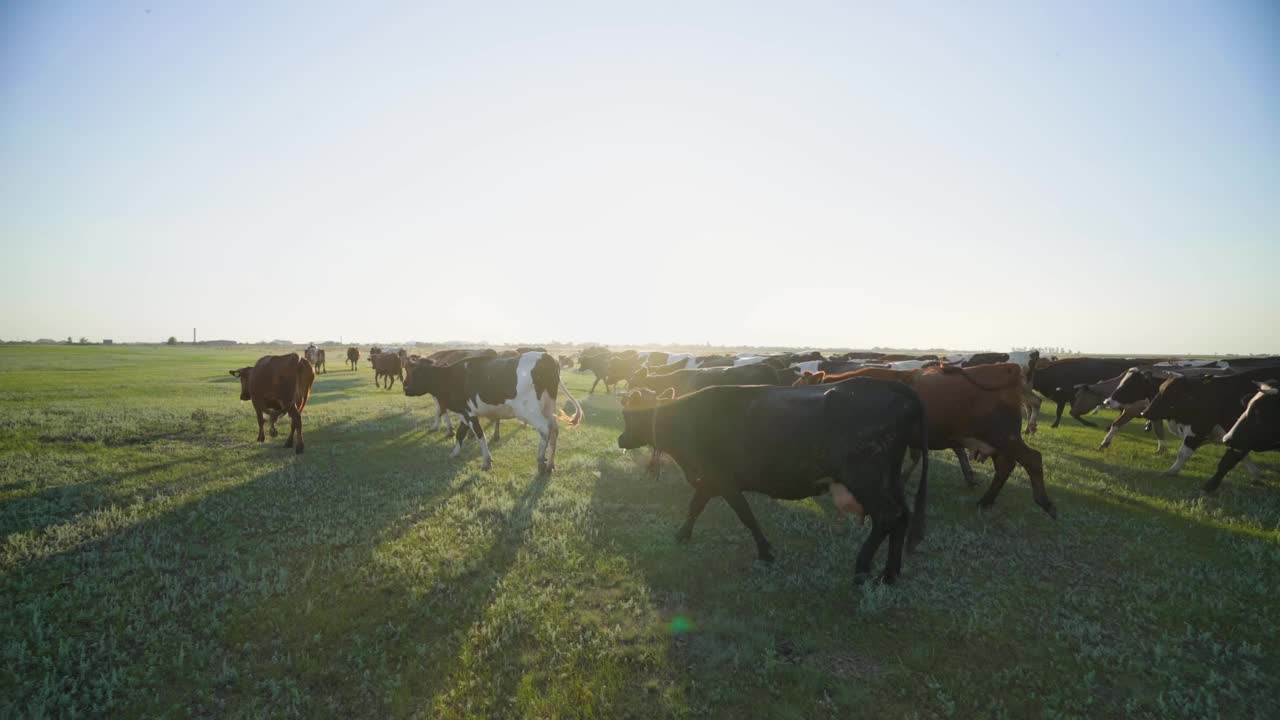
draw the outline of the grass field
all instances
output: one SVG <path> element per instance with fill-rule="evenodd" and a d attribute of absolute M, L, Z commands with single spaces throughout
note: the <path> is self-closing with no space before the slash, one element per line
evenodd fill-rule
<path fill-rule="evenodd" d="M 1200 451 L 1178 479 L 1157 476 L 1171 461 L 1134 422 L 1105 454 L 1094 450 L 1103 432 L 1066 422 L 1035 437 L 1062 520 L 1054 522 L 1032 504 L 1024 473 L 1017 471 L 991 513 L 979 513 L 949 454 L 934 454 L 928 537 L 893 588 L 852 585 L 852 560 L 866 529 L 835 513 L 827 497 L 791 504 L 749 497 L 779 557 L 771 566 L 756 562 L 750 536 L 721 500 L 711 503 L 686 547 L 672 541 L 691 492 L 673 466 L 654 479 L 615 446 L 621 422 L 616 398 L 586 395 L 588 377 L 567 371 L 565 381 L 587 408 L 584 426 L 562 431 L 557 473 L 548 480 L 535 475 L 536 432 L 511 421 L 494 449 L 495 471 L 482 474 L 475 442 L 452 461 L 447 440 L 425 431 L 435 402 L 376 389 L 367 362 L 353 374 L 332 351 L 329 372 L 319 377 L 305 415 L 307 450 L 301 457 L 280 447 L 285 436 L 258 446 L 252 411 L 226 370 L 253 362 L 260 349 L 19 347 L 0 349 L 0 712 L 1 716 L 660 717 L 705 716 L 741 718 L 897 717 L 1280 718 L 1280 483 L 1276 456 L 1259 458 L 1270 473 L 1260 487 L 1238 468 L 1213 498 L 1197 491 L 1222 452 L 1218 446 Z M 990 463 L 976 466 L 985 487 Z"/>

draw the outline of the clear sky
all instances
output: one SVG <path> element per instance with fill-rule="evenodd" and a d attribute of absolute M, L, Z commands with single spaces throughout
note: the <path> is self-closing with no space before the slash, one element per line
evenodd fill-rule
<path fill-rule="evenodd" d="M 1280 352 L 1280 2 L 599 3 L 15 2 L 0 3 L 0 339 L 77 336 L 150 341 L 199 329 L 203 338 L 659 342 L 983 349 L 1052 344 L 1092 352 Z"/>

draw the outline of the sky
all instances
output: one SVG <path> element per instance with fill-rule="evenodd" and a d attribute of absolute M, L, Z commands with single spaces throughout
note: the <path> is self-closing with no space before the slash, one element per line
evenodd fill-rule
<path fill-rule="evenodd" d="M 1280 5 L 1274 2 L 574 3 L 14 2 L 0 3 L 0 340 L 77 337 L 159 342 L 168 336 L 237 339 L 655 343 L 977 349 L 1053 346 L 1100 353 L 1280 353 Z"/>

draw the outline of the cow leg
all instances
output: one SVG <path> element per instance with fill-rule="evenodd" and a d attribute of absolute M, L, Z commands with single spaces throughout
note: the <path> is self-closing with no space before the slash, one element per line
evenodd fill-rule
<path fill-rule="evenodd" d="M 1051 428 L 1055 428 L 1059 427 L 1065 407 L 1065 402 L 1057 402 L 1056 413 L 1054 422 L 1051 424 Z"/>
<path fill-rule="evenodd" d="M 1099 447 L 1099 450 L 1108 448 L 1121 427 L 1128 423 L 1135 416 L 1127 406 L 1119 416 L 1111 424 L 1106 435 Z"/>
<path fill-rule="evenodd" d="M 1006 453 L 996 453 L 992 458 L 994 467 L 993 477 L 987 491 L 978 502 L 978 508 L 986 510 L 991 508 L 1016 464 Z"/>
<path fill-rule="evenodd" d="M 1028 417 L 1026 428 L 1024 434 L 1035 434 L 1037 430 L 1039 412 L 1042 404 L 1042 401 L 1031 388 L 1028 384 L 1024 388 L 1024 393 L 1023 398 Z"/>
<path fill-rule="evenodd" d="M 1172 466 L 1162 474 L 1171 477 L 1177 475 L 1193 455 L 1200 443 L 1196 441 L 1194 435 L 1188 433 L 1184 438 L 1176 458 Z"/>
<path fill-rule="evenodd" d="M 1229 446 L 1220 461 L 1217 469 L 1214 474 L 1206 483 L 1203 487 L 1203 490 L 1208 493 L 1214 492 L 1219 486 L 1225 475 L 1237 465 L 1240 461 L 1245 459 L 1247 454 Z"/>
<path fill-rule="evenodd" d="M 495 444 L 500 441 L 500 419 L 495 419 L 491 427 L 492 433 L 492 438 L 488 441 Z"/>
<path fill-rule="evenodd" d="M 695 492 L 690 501 L 685 522 L 678 530 L 675 537 L 676 541 L 682 544 L 690 541 L 693 527 L 696 521 L 704 509 L 711 496 L 700 483 L 695 486 Z"/>
<path fill-rule="evenodd" d="M 1157 446 L 1156 453 L 1162 453 L 1166 450 L 1164 434 L 1164 421 L 1152 421 L 1152 430 L 1157 439 Z"/>
<path fill-rule="evenodd" d="M 302 454 L 304 451 L 303 426 L 300 411 L 295 408 L 291 408 L 288 412 L 291 422 L 290 435 L 284 447 L 289 447 L 294 446 L 295 432 L 296 438 L 295 454 Z"/>
<path fill-rule="evenodd" d="M 877 514 L 872 516 L 872 529 L 862 544 L 855 561 L 854 575 L 856 583 L 864 582 L 871 577 L 871 563 L 880 546 L 888 532 L 887 528 L 888 522 Z"/>
<path fill-rule="evenodd" d="M 553 472 L 555 469 L 555 461 L 558 445 L 559 429 L 558 422 L 553 415 L 548 421 L 547 435 L 548 449 L 548 456 L 546 472 Z"/>
<path fill-rule="evenodd" d="M 491 469 L 492 465 L 492 459 L 486 438 L 479 418 L 472 417 L 470 422 L 471 430 L 475 435 L 481 447 L 483 458 L 482 470 L 487 471 Z"/>
<path fill-rule="evenodd" d="M 962 448 L 953 448 L 966 485 L 971 488 L 976 487 L 977 483 L 972 467 L 966 454 Z M 912 468 L 914 470 L 914 461 Z M 909 473 L 908 475 L 903 477 L 909 477 Z"/>
<path fill-rule="evenodd" d="M 758 558 L 763 561 L 770 562 L 774 559 L 769 542 L 764 535 L 745 498 L 740 491 L 735 490 L 724 494 L 724 498 L 735 512 L 742 523 L 750 530 L 757 546 Z"/>
<path fill-rule="evenodd" d="M 1081 424 L 1088 427 L 1096 427 L 1095 423 L 1091 421 L 1087 420 L 1081 415 L 1077 414 L 1072 406 L 1071 414 L 1070 412 L 1071 417 Z"/>
<path fill-rule="evenodd" d="M 463 441 L 470 431 L 470 419 L 465 415 L 460 417 L 459 424 L 455 436 L 455 446 L 449 457 L 457 457 L 461 451 Z"/>
<path fill-rule="evenodd" d="M 978 506 L 983 510 L 991 508 L 1015 466 L 1021 464 L 1029 476 L 1035 502 L 1053 518 L 1057 518 L 1056 505 L 1048 498 L 1043 479 L 1043 465 L 1040 453 L 1022 443 L 1019 438 L 1019 445 L 1004 448 L 993 457 L 995 472 L 989 489 L 978 502 Z"/>
<path fill-rule="evenodd" d="M 596 377 L 589 391 L 588 395 L 592 395 L 597 385 L 600 381 L 600 377 Z"/>
<path fill-rule="evenodd" d="M 257 438 L 257 442 L 261 443 L 265 442 L 264 425 L 264 417 L 262 409 L 255 405 L 255 411 L 259 430 Z"/>

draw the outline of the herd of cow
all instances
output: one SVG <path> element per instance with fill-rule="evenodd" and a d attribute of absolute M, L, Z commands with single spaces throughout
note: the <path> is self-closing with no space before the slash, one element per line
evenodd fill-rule
<path fill-rule="evenodd" d="M 478 438 L 486 471 L 493 464 L 488 442 L 499 439 L 501 419 L 519 419 L 539 432 L 538 469 L 542 474 L 554 470 L 560 420 L 576 426 L 583 418 L 582 407 L 561 382 L 560 371 L 574 367 L 595 376 L 588 395 L 602 382 L 608 394 L 626 382 L 620 449 L 652 448 L 653 469 L 663 453 L 679 466 L 695 491 L 676 539 L 686 541 L 709 499 L 722 496 L 753 535 L 760 559 L 772 560 L 772 550 L 742 493 L 750 491 L 781 499 L 800 499 L 830 492 L 838 508 L 873 522 L 857 558 L 854 573 L 865 578 L 879 546 L 888 538 L 889 553 L 882 579 L 892 583 L 901 569 L 902 552 L 924 538 L 929 450 L 954 451 L 966 484 L 977 485 L 970 462 L 991 459 L 995 473 L 978 506 L 990 508 L 1016 465 L 1028 472 L 1035 502 L 1053 518 L 1058 512 L 1045 487 L 1041 455 L 1022 438 L 1036 432 L 1042 397 L 1058 404 L 1052 427 L 1060 425 L 1065 407 L 1079 424 L 1094 426 L 1085 416 L 1101 406 L 1120 411 L 1098 448 L 1108 448 L 1119 428 L 1136 417 L 1146 420 L 1163 452 L 1165 426 L 1183 441 L 1168 475 L 1176 475 L 1198 447 L 1211 440 L 1226 443 L 1227 450 L 1204 490 L 1212 492 L 1235 465 L 1243 461 L 1256 480 L 1261 471 L 1246 455 L 1280 448 L 1280 357 L 1202 361 L 1149 358 L 1042 358 L 1037 351 L 909 357 L 866 352 L 827 357 L 816 351 L 767 355 L 695 355 L 588 348 L 575 357 L 551 355 L 542 348 L 443 350 L 424 357 L 373 347 L 368 354 L 378 388 L 390 389 L 398 378 L 406 396 L 431 395 L 438 402 L 433 431 L 444 423 L 458 455 L 468 434 Z M 302 415 L 317 369 L 324 371 L 324 350 L 311 345 L 302 353 L 263 357 L 253 366 L 231 371 L 241 382 L 241 399 L 253 402 L 262 443 L 265 424 L 274 438 L 276 418 L 288 413 L 292 424 L 286 446 L 303 453 Z M 912 504 L 907 503 L 905 482 L 918 463 L 922 469 Z M 558 408 L 561 391 L 576 410 L 571 417 Z M 361 351 L 349 347 L 346 361 L 357 370 Z M 480 424 L 485 418 L 494 420 L 490 439 Z"/>

